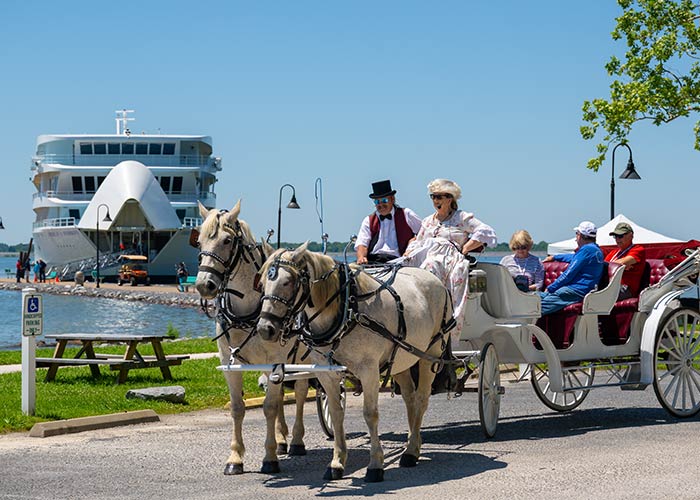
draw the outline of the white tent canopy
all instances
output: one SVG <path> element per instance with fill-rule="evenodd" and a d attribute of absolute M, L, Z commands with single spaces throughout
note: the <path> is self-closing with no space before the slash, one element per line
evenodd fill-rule
<path fill-rule="evenodd" d="M 620 214 L 611 220 L 598 229 L 596 242 L 600 246 L 611 246 L 615 245 L 615 239 L 608 234 L 614 230 L 615 226 L 621 222 L 625 222 L 631 225 L 634 230 L 634 242 L 639 244 L 662 243 L 678 243 L 684 241 L 668 237 L 645 228 L 637 224 L 622 214 Z M 549 244 L 547 253 L 551 255 L 562 253 L 573 253 L 577 247 L 575 237 L 573 238 Z"/>

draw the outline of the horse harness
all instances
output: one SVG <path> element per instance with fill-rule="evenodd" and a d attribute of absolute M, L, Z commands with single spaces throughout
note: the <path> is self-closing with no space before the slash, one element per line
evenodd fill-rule
<path fill-rule="evenodd" d="M 241 299 L 245 297 L 244 292 L 228 287 L 229 279 L 241 262 L 254 265 L 258 272 L 266 258 L 262 245 L 245 241 L 243 232 L 240 224 L 237 219 L 235 224 L 223 223 L 221 228 L 232 236 L 232 247 L 231 254 L 226 259 L 213 252 L 203 250 L 199 252 L 199 261 L 198 272 L 208 272 L 218 277 L 220 281 L 216 299 L 218 303 L 216 318 L 223 332 L 212 340 L 216 340 L 223 334 L 230 342 L 229 331 L 234 328 L 243 330 L 250 329 L 249 335 L 239 347 L 232 348 L 232 356 L 237 355 L 241 360 L 245 361 L 238 353 L 255 333 L 255 327 L 263 304 L 259 301 L 256 309 L 250 313 L 242 316 L 235 314 L 232 309 L 231 295 Z M 211 266 L 202 265 L 201 261 L 204 256 L 211 257 L 223 266 L 223 272 Z M 214 238 L 219 227 L 218 220 L 228 211 L 220 209 L 217 215 L 217 225 L 210 237 Z M 202 299 L 202 307 L 208 317 L 207 301 Z"/>
<path fill-rule="evenodd" d="M 299 267 L 296 263 L 277 257 L 268 269 L 267 279 L 273 281 L 277 279 L 279 267 L 294 271 L 299 276 L 294 282 L 294 288 L 291 300 L 275 295 L 263 295 L 261 302 L 266 300 L 279 302 L 287 307 L 287 312 L 282 319 L 264 311 L 260 317 L 281 321 L 283 326 L 282 341 L 286 341 L 291 335 L 297 335 L 309 349 L 302 360 L 316 347 L 331 346 L 330 352 L 326 355 L 330 362 L 335 362 L 332 356 L 343 337 L 352 331 L 357 324 L 392 342 L 394 346 L 389 359 L 380 369 L 380 373 L 386 372 L 383 383 L 383 387 L 387 382 L 399 347 L 417 357 L 433 362 L 433 369 L 437 374 L 446 361 L 431 355 L 406 342 L 406 324 L 404 316 L 404 307 L 400 296 L 392 286 L 400 267 L 395 265 L 385 266 L 390 272 L 387 280 L 381 280 L 374 276 L 370 275 L 379 285 L 375 290 L 359 295 L 356 278 L 363 270 L 352 271 L 347 263 L 336 263 L 331 269 L 315 280 L 311 280 L 308 269 Z M 398 319 L 398 331 L 394 333 L 365 313 L 359 311 L 359 303 L 377 296 L 385 290 L 392 296 L 396 304 Z M 338 272 L 339 283 L 338 289 L 329 297 L 324 305 L 310 318 L 303 311 L 304 305 L 314 306 L 311 300 L 311 286 L 329 278 L 334 272 Z M 310 323 L 328 306 L 342 297 L 342 301 L 335 319 L 330 328 L 324 332 L 314 334 L 310 328 Z M 442 351 L 446 348 L 445 335 L 457 324 L 452 316 L 447 320 L 447 300 L 444 305 L 441 328 L 431 340 L 428 349 L 442 338 Z"/>

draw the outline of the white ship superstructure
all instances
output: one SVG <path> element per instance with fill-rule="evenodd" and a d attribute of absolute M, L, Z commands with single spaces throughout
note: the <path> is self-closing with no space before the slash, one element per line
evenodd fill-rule
<path fill-rule="evenodd" d="M 95 268 L 98 240 L 99 246 L 101 275 L 109 275 L 120 253 L 133 253 L 148 256 L 150 274 L 154 276 L 173 276 L 175 264 L 183 260 L 192 272 L 196 269 L 197 251 L 188 245 L 191 228 L 201 224 L 197 201 L 212 209 L 216 204 L 214 188 L 222 161 L 212 154 L 211 137 L 195 135 L 133 134 L 127 127 L 130 110 L 118 111 L 116 134 L 42 135 L 38 137 L 36 153 L 32 159 L 33 183 L 38 191 L 34 195 L 33 206 L 36 216 L 33 229 L 35 256 L 69 277 L 79 269 L 87 274 Z M 105 220 L 108 211 L 110 220 Z"/>

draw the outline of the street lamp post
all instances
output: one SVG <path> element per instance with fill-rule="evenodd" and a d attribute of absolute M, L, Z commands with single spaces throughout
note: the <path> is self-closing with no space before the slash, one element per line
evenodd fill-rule
<path fill-rule="evenodd" d="M 109 214 L 109 209 L 107 205 L 103 203 L 98 206 L 96 211 L 97 215 L 96 220 L 96 288 L 100 288 L 100 269 L 99 256 L 100 252 L 99 247 L 99 218 L 100 208 L 104 207 L 108 210 L 105 217 L 102 222 L 111 222 L 112 220 Z"/>
<path fill-rule="evenodd" d="M 297 202 L 295 195 L 295 189 L 293 185 L 289 184 L 285 184 L 281 186 L 279 193 L 278 212 L 277 239 L 277 249 L 279 249 L 281 245 L 281 237 L 280 233 L 281 227 L 281 206 L 282 192 L 285 187 L 291 187 L 293 192 L 289 203 L 287 204 L 287 208 L 292 209 L 299 209 L 300 207 Z"/>
<path fill-rule="evenodd" d="M 640 180 L 641 178 L 636 171 L 632 156 L 632 151 L 627 143 L 622 142 L 615 146 L 612 152 L 612 167 L 610 189 L 611 189 L 610 208 L 610 221 L 615 217 L 614 203 L 615 195 L 615 182 L 614 178 L 615 158 L 615 152 L 618 147 L 624 146 L 628 149 L 630 156 L 625 171 L 620 175 L 619 179 L 625 179 Z"/>
<path fill-rule="evenodd" d="M 2 219 L 0 216 L 0 230 L 5 229 L 4 225 L 2 221 Z"/>

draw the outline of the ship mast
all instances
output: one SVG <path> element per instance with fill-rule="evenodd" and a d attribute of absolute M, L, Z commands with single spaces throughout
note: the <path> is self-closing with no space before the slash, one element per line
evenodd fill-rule
<path fill-rule="evenodd" d="M 134 110 L 123 109 L 115 111 L 117 118 L 115 118 L 116 124 L 116 135 L 130 135 L 130 131 L 127 126 L 129 121 L 133 121 L 136 119 L 128 116 L 129 113 L 134 113 Z"/>

